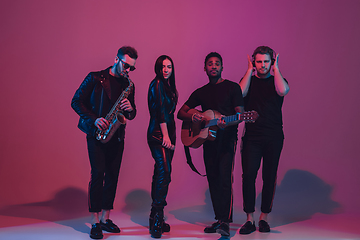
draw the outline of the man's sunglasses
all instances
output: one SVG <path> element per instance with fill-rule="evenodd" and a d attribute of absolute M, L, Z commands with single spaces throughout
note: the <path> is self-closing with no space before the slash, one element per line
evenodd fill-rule
<path fill-rule="evenodd" d="M 130 65 L 119 58 L 119 60 L 123 63 L 123 67 L 125 70 L 129 68 L 131 68 L 128 70 L 133 71 L 136 69 L 134 66 L 130 66 Z"/>

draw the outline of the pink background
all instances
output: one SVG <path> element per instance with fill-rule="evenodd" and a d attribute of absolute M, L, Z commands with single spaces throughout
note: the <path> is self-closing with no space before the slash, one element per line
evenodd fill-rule
<path fill-rule="evenodd" d="M 236 1 L 199 0 L 191 1 L 136 0 L 130 1 L 93 1 L 4 0 L 0 4 L 0 60 L 1 86 L 0 103 L 1 107 L 0 170 L 0 215 L 8 218 L 3 224 L 11 225 L 16 217 L 56 220 L 87 215 L 86 195 L 90 170 L 84 134 L 77 128 L 78 117 L 70 106 L 72 96 L 88 72 L 100 70 L 112 65 L 118 48 L 124 45 L 134 46 L 139 54 L 135 72 L 130 75 L 136 86 L 136 101 L 138 113 L 134 121 L 128 121 L 125 148 L 115 205 L 115 211 L 129 211 L 139 207 L 147 213 L 151 203 L 149 195 L 153 163 L 146 141 L 146 132 L 148 124 L 147 95 L 148 86 L 154 75 L 153 66 L 158 55 L 167 54 L 174 59 L 179 97 L 178 110 L 194 90 L 208 82 L 202 66 L 206 54 L 215 50 L 222 55 L 224 63 L 223 77 L 238 82 L 248 68 L 246 54 L 250 55 L 258 45 L 268 45 L 280 54 L 279 61 L 280 70 L 289 83 L 291 92 L 285 97 L 283 109 L 285 140 L 278 173 L 278 187 L 274 203 L 274 215 L 281 216 L 285 210 L 308 218 L 316 212 L 330 214 L 360 212 L 360 192 L 359 157 L 357 153 L 360 121 L 356 93 L 360 87 L 358 65 L 360 33 L 358 25 L 360 21 L 360 1 L 312 1 Z M 167 211 L 174 215 L 198 206 L 209 206 L 207 180 L 193 173 L 187 165 L 180 138 L 181 121 L 177 121 L 177 146 L 173 163 L 172 181 L 169 190 Z M 238 143 L 234 174 L 234 189 L 235 221 L 242 212 L 240 148 Z M 203 172 L 202 149 L 192 150 L 195 165 Z M 28 206 L 48 207 L 49 212 L 45 217 Z M 259 174 L 258 191 L 262 188 Z M 210 220 L 213 213 L 207 207 Z M 239 139 L 242 133 L 240 124 Z"/>

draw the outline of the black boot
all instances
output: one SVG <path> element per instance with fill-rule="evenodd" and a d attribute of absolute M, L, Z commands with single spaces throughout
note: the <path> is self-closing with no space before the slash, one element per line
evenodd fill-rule
<path fill-rule="evenodd" d="M 162 234 L 163 219 L 163 215 L 161 215 L 158 213 L 156 213 L 154 217 L 154 219 L 150 228 L 150 233 L 153 238 L 161 238 Z"/>
<path fill-rule="evenodd" d="M 170 232 L 170 226 L 169 224 L 165 222 L 165 221 L 164 219 L 162 227 L 162 231 L 163 233 L 166 232 Z M 151 229 L 153 224 L 154 219 L 153 217 L 149 217 L 149 233 L 151 233 Z"/>

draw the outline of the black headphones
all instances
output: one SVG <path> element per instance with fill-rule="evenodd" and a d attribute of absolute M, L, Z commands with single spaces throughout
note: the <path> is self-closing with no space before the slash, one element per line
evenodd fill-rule
<path fill-rule="evenodd" d="M 254 68 L 255 66 L 255 58 L 256 54 L 269 54 L 271 59 L 271 65 L 273 65 L 275 61 L 275 51 L 269 47 L 267 46 L 261 46 L 257 47 L 254 51 L 254 52 L 252 56 L 252 63 Z"/>

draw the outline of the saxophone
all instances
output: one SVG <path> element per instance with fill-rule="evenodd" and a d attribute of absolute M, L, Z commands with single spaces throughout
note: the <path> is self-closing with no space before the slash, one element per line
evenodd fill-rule
<path fill-rule="evenodd" d="M 133 83 L 130 79 L 126 71 L 125 71 L 120 75 L 127 79 L 129 83 L 128 87 L 123 91 L 115 103 L 110 111 L 106 116 L 105 118 L 109 123 L 109 125 L 107 129 L 103 131 L 99 129 L 97 130 L 96 135 L 96 139 L 103 143 L 107 143 L 112 137 L 116 131 L 122 124 L 126 126 L 126 119 L 124 115 L 123 116 L 123 111 L 120 107 L 121 101 L 125 98 L 127 98 L 131 91 L 133 87 Z"/>

